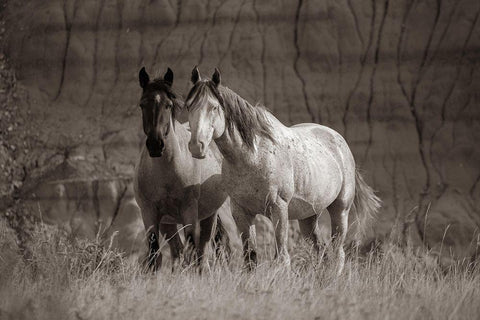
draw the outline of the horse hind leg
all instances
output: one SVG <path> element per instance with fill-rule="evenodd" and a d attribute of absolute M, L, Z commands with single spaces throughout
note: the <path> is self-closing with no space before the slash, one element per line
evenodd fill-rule
<path fill-rule="evenodd" d="M 213 238 L 213 244 L 216 260 L 218 262 L 229 264 L 232 254 L 232 250 L 231 237 L 235 237 L 237 234 L 236 226 L 231 212 L 230 198 L 217 210 L 216 226 Z"/>
<path fill-rule="evenodd" d="M 233 217 L 241 237 L 243 248 L 244 262 L 246 267 L 249 272 L 255 269 L 257 265 L 257 258 L 255 238 L 254 231 L 254 221 L 255 215 L 249 213 L 248 211 L 241 207 L 233 201 L 231 201 L 231 208 Z"/>
<path fill-rule="evenodd" d="M 319 215 L 316 214 L 312 216 L 298 221 L 301 233 L 305 239 L 312 241 L 315 252 L 319 257 L 322 252 L 320 230 L 318 224 Z"/>
<path fill-rule="evenodd" d="M 350 208 L 350 205 L 347 205 L 343 200 L 337 199 L 328 207 L 328 211 L 330 215 L 331 221 L 331 227 L 332 245 L 335 257 L 335 261 L 337 264 L 337 275 L 341 274 L 343 270 L 345 261 L 345 257 L 344 244 L 346 237 L 348 226 L 348 216 Z"/>

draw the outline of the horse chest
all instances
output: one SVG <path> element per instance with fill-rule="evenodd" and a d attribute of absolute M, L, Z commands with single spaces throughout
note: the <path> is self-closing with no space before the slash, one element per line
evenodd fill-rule
<path fill-rule="evenodd" d="M 149 201 L 149 202 L 161 204 L 163 206 L 170 206 L 184 198 L 185 191 L 185 187 L 176 183 L 175 184 L 176 180 L 168 176 L 163 177 L 156 177 L 149 179 L 141 180 L 139 184 L 139 192 L 145 200 Z"/>

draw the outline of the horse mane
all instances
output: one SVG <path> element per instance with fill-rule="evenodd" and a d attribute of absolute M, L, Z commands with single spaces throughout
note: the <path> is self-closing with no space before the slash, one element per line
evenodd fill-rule
<path fill-rule="evenodd" d="M 173 104 L 172 113 L 172 119 L 175 120 L 177 115 L 181 113 L 183 109 L 184 105 L 183 101 L 177 97 L 176 92 L 172 89 L 171 84 L 167 83 L 164 79 L 160 78 L 156 78 L 149 82 L 145 90 L 144 89 L 144 94 L 153 93 L 157 91 L 161 91 L 165 93 L 169 99 L 171 99 Z"/>
<path fill-rule="evenodd" d="M 268 111 L 265 107 L 258 104 L 254 106 L 236 93 L 227 87 L 221 86 L 217 86 L 211 81 L 198 81 L 188 94 L 187 101 L 196 94 L 194 101 L 198 100 L 200 93 L 206 94 L 208 89 L 215 96 L 224 110 L 227 128 L 232 135 L 236 127 L 244 143 L 251 149 L 253 148 L 256 136 L 263 136 L 275 142 L 272 131 L 272 128 L 266 116 Z"/>

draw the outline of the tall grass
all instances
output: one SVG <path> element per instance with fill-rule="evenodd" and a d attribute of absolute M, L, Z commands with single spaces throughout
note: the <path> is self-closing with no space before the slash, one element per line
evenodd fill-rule
<path fill-rule="evenodd" d="M 156 274 L 145 273 L 135 259 L 129 259 L 101 244 L 73 239 L 56 228 L 38 226 L 29 245 L 30 254 L 20 259 L 5 272 L 9 273 L 0 284 L 0 318 L 25 319 L 287 319 L 478 319 L 480 312 L 480 274 L 475 266 L 453 266 L 445 270 L 426 252 L 416 252 L 412 249 L 386 245 L 364 257 L 353 253 L 348 257 L 343 275 L 335 278 L 333 268 L 320 262 L 307 243 L 299 242 L 292 251 L 292 267 L 290 271 L 270 261 L 270 257 L 260 257 L 260 263 L 256 271 L 250 273 L 243 270 L 238 256 L 229 264 L 212 260 L 209 267 L 200 274 L 193 268 L 172 271 L 166 266 Z"/>

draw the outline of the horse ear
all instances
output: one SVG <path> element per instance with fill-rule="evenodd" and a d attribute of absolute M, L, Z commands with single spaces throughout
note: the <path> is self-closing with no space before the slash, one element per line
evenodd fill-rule
<path fill-rule="evenodd" d="M 170 85 L 174 84 L 173 83 L 173 77 L 174 79 L 173 71 L 169 68 L 168 67 L 167 71 L 164 76 L 164 81 L 168 83 Z"/>
<path fill-rule="evenodd" d="M 200 80 L 201 80 L 200 73 L 197 66 L 196 65 L 192 71 L 191 80 L 191 81 L 194 85 L 195 84 Z"/>
<path fill-rule="evenodd" d="M 217 86 L 220 84 L 221 80 L 220 72 L 219 72 L 218 68 L 215 68 L 214 75 L 213 73 L 212 80 L 216 87 Z"/>
<path fill-rule="evenodd" d="M 142 67 L 139 73 L 139 78 L 140 88 L 141 86 L 144 90 L 149 81 L 149 76 L 145 69 L 145 67 Z"/>

